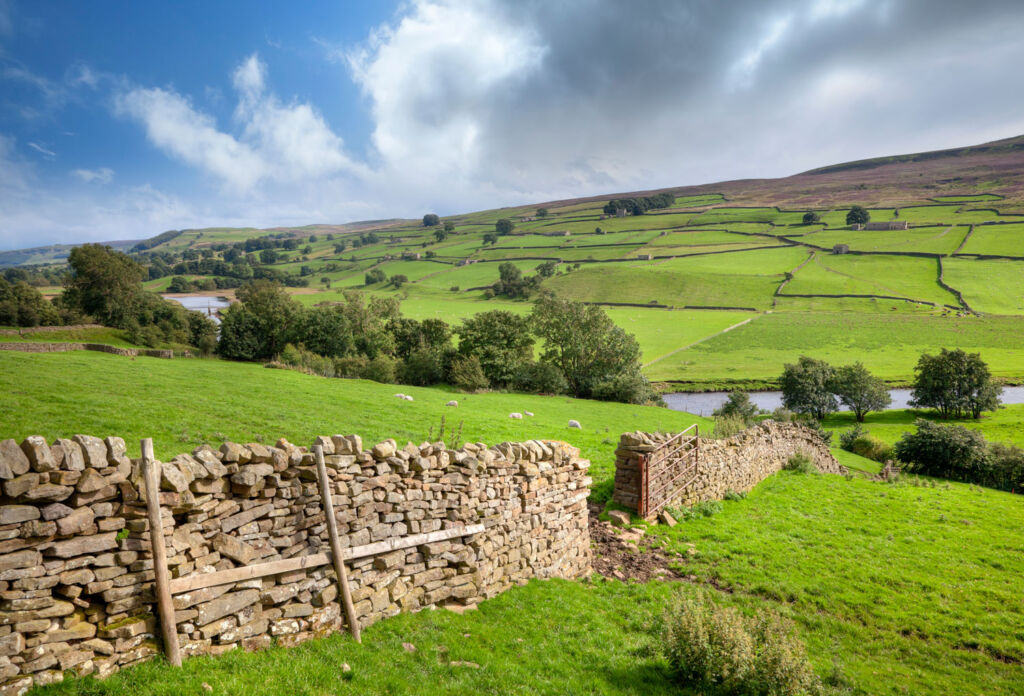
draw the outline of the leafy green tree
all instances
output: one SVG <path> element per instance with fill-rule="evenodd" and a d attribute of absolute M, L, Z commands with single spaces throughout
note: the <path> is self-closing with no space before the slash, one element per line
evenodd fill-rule
<path fill-rule="evenodd" d="M 222 313 L 221 336 L 218 351 L 225 357 L 236 359 L 269 359 L 277 356 L 287 343 L 292 342 L 300 327 L 303 316 L 303 308 L 288 294 L 280 283 L 267 280 L 256 280 L 242 286 L 236 294 L 240 302 L 238 309 L 233 305 Z"/>
<path fill-rule="evenodd" d="M 403 274 L 392 275 L 389 279 L 390 284 L 397 289 L 401 288 L 404 284 L 408 282 L 407 276 Z"/>
<path fill-rule="evenodd" d="M 385 282 L 387 277 L 383 270 L 375 267 L 366 273 L 364 279 L 364 285 L 370 285 Z"/>
<path fill-rule="evenodd" d="M 126 326 L 129 319 L 133 318 L 141 305 L 143 292 L 141 284 L 143 269 L 128 256 L 105 245 L 85 244 L 72 249 L 68 258 L 70 270 L 65 282 L 65 300 L 104 325 L 122 328 Z"/>
<path fill-rule="evenodd" d="M 260 253 L 260 262 L 265 265 L 270 265 L 276 263 L 279 258 L 278 252 L 273 249 L 263 249 Z"/>
<path fill-rule="evenodd" d="M 536 217 L 541 219 L 546 218 L 549 214 L 548 208 L 538 208 L 536 211 Z"/>
<path fill-rule="evenodd" d="M 506 235 L 511 233 L 514 228 L 514 223 L 510 219 L 502 218 L 497 221 L 495 225 L 495 231 L 500 235 Z"/>
<path fill-rule="evenodd" d="M 726 402 L 719 408 L 713 411 L 713 416 L 718 417 L 736 417 L 741 419 L 747 425 L 752 424 L 761 410 L 751 401 L 748 393 L 741 390 L 733 390 L 729 395 Z"/>
<path fill-rule="evenodd" d="M 455 223 L 451 221 L 444 221 L 443 228 L 445 232 L 450 234 L 454 232 L 455 228 Z"/>
<path fill-rule="evenodd" d="M 484 245 L 492 245 L 497 243 L 498 239 L 498 234 L 495 232 L 488 232 L 483 235 L 483 241 Z"/>
<path fill-rule="evenodd" d="M 942 349 L 939 355 L 922 354 L 916 367 L 911 403 L 915 406 L 935 408 L 942 418 L 959 418 L 967 416 L 978 420 L 984 411 L 995 411 L 999 406 L 1002 389 L 993 379 L 987 365 L 978 353 L 969 354 L 960 349 L 952 350 Z"/>
<path fill-rule="evenodd" d="M 846 224 L 850 225 L 859 224 L 865 224 L 870 221 L 870 214 L 868 210 L 863 207 L 855 204 L 846 215 Z"/>
<path fill-rule="evenodd" d="M 552 277 L 555 273 L 557 268 L 558 262 L 554 261 L 547 261 L 537 266 L 536 271 L 541 278 L 547 278 Z"/>
<path fill-rule="evenodd" d="M 469 392 L 475 392 L 485 389 L 490 385 L 484 373 L 479 360 L 476 355 L 457 357 L 452 364 L 451 373 L 452 383 L 461 390 Z"/>
<path fill-rule="evenodd" d="M 529 321 L 523 317 L 501 309 L 477 314 L 465 320 L 457 330 L 459 337 L 458 351 L 464 356 L 475 356 L 488 380 L 495 386 L 503 387 L 510 384 L 522 366 L 532 359 L 534 340 L 531 334 Z"/>
<path fill-rule="evenodd" d="M 422 226 L 427 227 L 434 226 L 439 224 L 440 220 L 439 216 L 435 214 L 425 214 L 422 219 Z"/>
<path fill-rule="evenodd" d="M 904 434 L 894 447 L 895 455 L 908 466 L 909 471 L 925 475 L 964 481 L 976 481 L 984 476 L 984 472 L 988 467 L 988 454 L 984 438 L 981 433 L 961 426 L 948 426 L 921 419 L 915 421 L 917 432 Z"/>
<path fill-rule="evenodd" d="M 351 323 L 342 308 L 338 306 L 312 307 L 305 311 L 298 328 L 296 338 L 310 351 L 319 355 L 335 358 L 347 356 L 355 353 L 355 342 Z"/>
<path fill-rule="evenodd" d="M 18 280 L 12 284 L 5 278 L 0 275 L 0 325 L 28 327 L 43 325 L 58 325 L 62 323 L 58 310 L 36 289 L 23 280 Z"/>
<path fill-rule="evenodd" d="M 859 361 L 851 365 L 842 366 L 836 369 L 832 381 L 831 390 L 847 408 L 853 411 L 857 422 L 863 422 L 867 413 L 871 411 L 881 411 L 891 404 L 891 398 L 886 384 L 880 379 L 872 375 Z"/>
<path fill-rule="evenodd" d="M 442 242 L 446 240 L 448 236 L 448 231 L 444 229 L 438 229 L 434 232 L 434 236 L 437 242 Z"/>
<path fill-rule="evenodd" d="M 652 396 L 648 385 L 640 372 L 640 348 L 635 338 L 616 325 L 600 307 L 546 295 L 536 302 L 530 316 L 535 335 L 543 341 L 544 349 L 541 359 L 558 367 L 565 377 L 570 393 L 577 397 L 585 398 L 598 395 L 598 387 L 602 387 L 600 394 L 605 398 L 613 397 L 616 380 L 621 383 L 617 386 L 630 388 L 631 401 L 644 403 Z M 632 389 L 638 384 L 647 384 L 648 391 L 642 394 Z"/>
<path fill-rule="evenodd" d="M 325 276 L 326 277 L 321 277 L 320 282 L 326 289 L 330 289 L 331 288 L 331 284 L 332 282 L 330 278 Z"/>
<path fill-rule="evenodd" d="M 816 223 L 820 221 L 820 216 L 817 212 L 809 211 L 804 214 L 802 219 L 804 224 L 812 224 Z"/>
<path fill-rule="evenodd" d="M 838 409 L 837 401 L 831 391 L 831 384 L 834 374 L 834 368 L 825 362 L 801 355 L 796 364 L 786 364 L 780 380 L 784 406 L 793 412 L 808 414 L 819 420 Z"/>

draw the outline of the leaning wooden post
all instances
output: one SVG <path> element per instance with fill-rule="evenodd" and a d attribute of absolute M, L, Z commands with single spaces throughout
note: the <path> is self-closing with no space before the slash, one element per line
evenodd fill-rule
<path fill-rule="evenodd" d="M 314 449 L 323 507 L 325 511 L 334 568 L 336 573 L 351 634 L 357 643 L 361 643 L 361 637 L 349 586 L 347 572 L 343 557 L 339 538 L 330 485 L 330 480 L 327 473 L 322 446 L 315 444 Z"/>
<path fill-rule="evenodd" d="M 145 483 L 147 511 L 151 541 L 158 610 L 166 656 L 173 666 L 182 666 L 176 626 L 175 611 L 173 606 L 162 525 L 159 500 L 160 488 L 160 471 L 154 456 L 153 443 L 151 437 L 141 440 L 142 460 L 141 464 Z"/>

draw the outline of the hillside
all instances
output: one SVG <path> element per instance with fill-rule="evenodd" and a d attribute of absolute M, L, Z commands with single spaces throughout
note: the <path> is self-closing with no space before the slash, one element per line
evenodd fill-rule
<path fill-rule="evenodd" d="M 562 694 L 571 683 L 574 691 L 608 694 L 679 693 L 658 650 L 659 617 L 671 594 L 705 590 L 721 602 L 752 612 L 770 607 L 793 620 L 818 673 L 855 693 L 1018 694 L 1022 683 L 1021 586 L 1024 558 L 1019 529 L 1024 522 L 1019 496 L 966 485 L 907 478 L 892 484 L 859 477 L 813 476 L 783 472 L 761 483 L 744 499 L 726 501 L 719 512 L 669 528 L 647 526 L 644 547 L 667 553 L 677 578 L 669 582 L 535 581 L 481 604 L 479 610 L 462 615 L 425 611 L 382 621 L 365 632 L 361 646 L 340 634 L 296 648 L 187 660 L 180 670 L 156 661 L 121 672 L 108 680 L 72 679 L 37 691 L 41 694 L 204 694 L 206 682 L 217 693 L 415 693 L 440 694 L 508 693 L 508 684 L 530 684 L 529 694 Z M 458 395 L 459 408 L 443 406 L 453 394 L 441 389 L 401 389 L 415 396 L 413 402 L 395 399 L 393 385 L 326 379 L 249 364 L 210 360 L 131 360 L 102 354 L 0 355 L 0 439 L 40 433 L 52 438 L 82 432 L 123 434 L 133 455 L 140 437 L 155 437 L 158 457 L 179 452 L 203 441 L 288 439 L 303 444 L 321 432 L 359 432 L 368 442 L 389 436 L 420 441 L 437 435 L 441 415 L 468 440 L 492 442 L 533 437 L 567 439 L 593 461 L 594 501 L 607 496 L 619 433 L 637 428 L 675 430 L 702 419 L 664 409 L 558 398 L 502 394 Z M 520 421 L 507 418 L 511 409 L 530 409 L 536 416 Z M 584 430 L 567 429 L 568 417 L 581 419 Z"/>
<path fill-rule="evenodd" d="M 454 321 L 491 309 L 529 312 L 530 302 L 490 292 L 503 264 L 512 264 L 525 276 L 549 273 L 540 286 L 568 298 L 605 305 L 614 320 L 639 338 L 648 377 L 684 388 L 770 385 L 785 363 L 804 353 L 840 361 L 853 352 L 871 369 L 895 385 L 909 381 L 920 353 L 950 346 L 982 352 L 995 374 L 1011 382 L 1024 382 L 1024 137 L 968 148 L 866 160 L 827 167 L 781 179 L 737 181 L 672 190 L 671 205 L 638 215 L 608 216 L 601 210 L 610 199 L 635 195 L 621 194 L 446 216 L 450 231 L 415 220 L 392 220 L 265 230 L 213 228 L 169 233 L 139 244 L 138 260 L 150 268 L 152 291 L 186 290 L 231 296 L 231 289 L 255 274 L 283 279 L 303 304 L 334 302 L 349 288 L 399 299 L 406 316 Z M 854 203 L 868 207 L 872 221 L 906 229 L 855 230 L 845 223 L 846 213 Z M 503 217 L 515 224 L 511 234 L 489 236 Z M 802 222 L 808 210 L 819 215 L 813 225 Z M 384 281 L 366 282 L 370 271 L 383 275 Z"/>

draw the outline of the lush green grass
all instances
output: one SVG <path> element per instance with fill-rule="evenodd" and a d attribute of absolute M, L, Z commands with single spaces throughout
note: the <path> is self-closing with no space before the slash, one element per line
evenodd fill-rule
<path fill-rule="evenodd" d="M 275 442 L 280 436 L 307 446 L 317 434 L 358 433 L 369 443 L 391 437 L 423 443 L 432 430 L 436 438 L 442 416 L 447 419 L 449 432 L 462 422 L 462 441 L 489 443 L 543 438 L 569 441 L 594 462 L 592 473 L 599 489 L 608 493 L 614 465 L 614 448 L 621 432 L 636 429 L 678 431 L 697 421 L 706 427 L 708 420 L 667 409 L 555 397 L 500 393 L 472 395 L 438 389 L 379 384 L 361 380 L 329 379 L 286 370 L 271 370 L 252 363 L 233 363 L 214 359 L 168 360 L 141 357 L 135 360 L 95 353 L 31 354 L 0 352 L 0 439 L 38 434 L 50 439 L 80 434 L 123 436 L 133 452 L 139 439 L 152 436 L 158 457 L 169 457 L 205 442 L 218 443 L 223 440 Z M 509 419 L 509 413 L 528 411 L 536 415 L 520 420 Z M 393 397 L 398 391 L 415 397 L 411 403 Z M 569 419 L 579 420 L 584 430 L 568 429 Z M 459 400 L 459 408 L 445 407 L 449 399 Z"/>
<path fill-rule="evenodd" d="M 649 371 L 651 378 L 716 383 L 763 381 L 772 382 L 778 378 L 785 363 L 795 362 L 799 355 L 806 354 L 838 365 L 860 360 L 874 373 L 890 382 L 905 383 L 913 379 L 913 369 L 922 351 L 936 353 L 940 347 L 959 348 L 972 352 L 980 352 L 996 376 L 1014 378 L 1024 374 L 1024 319 L 1013 317 L 962 317 L 901 313 L 879 314 L 846 312 L 842 313 L 780 312 L 764 316 L 744 326 L 706 341 L 656 364 Z"/>
<path fill-rule="evenodd" d="M 880 251 L 920 252 L 943 254 L 951 254 L 958 248 L 969 230 L 968 226 L 941 226 L 911 228 L 907 230 L 887 230 L 883 231 L 867 230 L 854 231 L 843 229 L 831 229 L 805 236 L 798 239 L 826 248 L 830 248 L 837 244 L 848 244 L 851 250 Z"/>
<path fill-rule="evenodd" d="M 62 343 L 66 342 L 107 344 L 120 347 L 139 348 L 129 342 L 125 331 L 106 327 L 96 328 L 43 330 L 34 331 L 30 328 L 21 328 L 19 335 L 0 334 L 0 342 L 51 342 Z M 1 328 L 17 328 L 15 327 L 0 327 Z"/>
<path fill-rule="evenodd" d="M 938 270 L 936 260 L 923 258 L 819 254 L 812 261 L 796 272 L 793 280 L 784 288 L 783 292 L 793 294 L 866 294 L 901 297 L 949 305 L 958 306 L 955 296 L 937 284 Z"/>
<path fill-rule="evenodd" d="M 969 305 L 977 311 L 994 314 L 1024 314 L 1024 262 L 1007 260 L 970 260 L 957 258 L 943 259 L 945 282 L 960 291 Z"/>
<path fill-rule="evenodd" d="M 904 433 L 917 431 L 914 422 L 919 418 L 926 418 L 940 423 L 960 425 L 981 432 L 988 441 L 1024 446 L 1024 404 L 1006 405 L 993 413 L 985 413 L 981 419 L 943 420 L 930 410 L 899 409 L 868 414 L 862 426 L 871 434 L 890 444 L 895 443 Z M 826 429 L 835 430 L 837 439 L 840 433 L 853 427 L 855 423 L 853 416 L 846 411 L 829 416 L 823 423 Z"/>
<path fill-rule="evenodd" d="M 696 551 L 684 566 L 685 572 L 732 593 L 731 600 L 750 609 L 773 605 L 797 622 L 820 669 L 834 656 L 848 681 L 862 694 L 1019 694 L 1024 687 L 1024 605 L 1020 600 L 1024 570 L 1024 507 L 1021 496 L 963 485 L 924 481 L 925 486 L 912 486 L 913 478 L 896 485 L 825 475 L 803 475 L 784 472 L 760 484 L 744 501 L 726 502 L 722 513 L 656 531 L 670 549 L 686 553 L 691 544 Z"/>
<path fill-rule="evenodd" d="M 1024 257 L 1024 224 L 1002 224 L 998 225 L 976 225 L 974 229 L 960 253 Z"/>

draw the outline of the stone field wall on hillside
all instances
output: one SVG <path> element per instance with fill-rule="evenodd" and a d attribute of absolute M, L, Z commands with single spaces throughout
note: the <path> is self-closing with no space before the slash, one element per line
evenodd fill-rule
<path fill-rule="evenodd" d="M 402 611 L 449 604 L 466 607 L 533 578 L 578 578 L 590 574 L 591 560 L 586 502 L 591 481 L 587 461 L 566 443 L 542 441 L 449 449 L 440 443 L 399 447 L 392 439 L 364 449 L 360 438 L 352 435 L 317 438 L 324 451 L 342 546 L 352 547 L 421 533 L 483 525 L 485 531 L 348 561 L 347 566 L 356 614 L 361 627 Z M 0 441 L 0 695 L 23 693 L 29 686 L 62 680 L 64 671 L 105 676 L 160 652 L 154 595 L 154 572 L 140 460 L 129 460 L 123 439 L 76 436 L 51 443 L 40 437 Z M 178 578 L 327 552 L 329 545 L 313 454 L 281 439 L 274 447 L 226 443 L 216 450 L 205 446 L 161 464 L 160 510 L 171 577 Z M 346 628 L 333 567 L 328 565 L 174 594 L 177 635 L 183 655 L 216 654 L 235 649 L 258 649 L 273 643 L 292 645 Z"/>
<path fill-rule="evenodd" d="M 779 471 L 794 453 L 803 452 L 810 456 L 820 472 L 837 474 L 846 473 L 846 468 L 839 464 L 827 446 L 812 429 L 793 423 L 780 423 L 768 420 L 753 426 L 730 438 L 721 440 L 700 438 L 696 480 L 673 495 L 672 506 L 690 506 L 703 501 L 723 499 L 727 491 L 746 492 L 769 476 Z M 640 461 L 672 438 L 674 434 L 633 432 L 622 435 L 616 453 L 616 469 L 613 498 L 615 502 L 632 509 L 637 509 L 641 486 Z"/>

